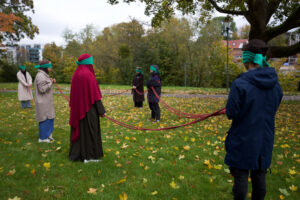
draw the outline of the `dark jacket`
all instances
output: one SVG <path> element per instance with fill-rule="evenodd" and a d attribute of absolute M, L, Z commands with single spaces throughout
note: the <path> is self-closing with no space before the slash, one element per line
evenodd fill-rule
<path fill-rule="evenodd" d="M 147 98 L 148 96 L 148 102 L 151 103 L 158 103 L 159 101 L 159 100 L 155 95 L 152 89 L 150 88 L 153 87 L 159 97 L 161 94 L 161 80 L 159 74 L 155 72 L 153 72 L 150 78 L 147 83 L 148 93 Z"/>
<path fill-rule="evenodd" d="M 143 74 L 139 73 L 137 73 L 134 77 L 132 82 L 132 86 L 136 86 L 136 90 L 134 89 L 132 89 L 133 99 L 134 102 L 140 102 L 144 101 L 144 77 Z M 137 89 L 139 93 L 136 92 Z M 143 95 L 141 95 L 142 93 Z"/>
<path fill-rule="evenodd" d="M 270 167 L 274 140 L 274 127 L 275 115 L 281 101 L 283 94 L 274 68 L 265 67 L 249 71 L 240 75 L 232 84 L 226 107 L 226 113 L 229 119 L 232 119 L 232 124 L 229 130 L 225 143 L 226 154 L 225 163 L 230 166 L 241 169 L 249 169 L 253 170 L 258 169 L 266 169 Z"/>

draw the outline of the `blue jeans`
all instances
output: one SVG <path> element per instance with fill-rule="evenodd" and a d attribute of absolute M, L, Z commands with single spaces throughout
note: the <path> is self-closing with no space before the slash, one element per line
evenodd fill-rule
<path fill-rule="evenodd" d="M 27 108 L 31 108 L 30 100 L 26 101 L 21 101 L 22 108 L 25 109 L 27 106 Z"/>

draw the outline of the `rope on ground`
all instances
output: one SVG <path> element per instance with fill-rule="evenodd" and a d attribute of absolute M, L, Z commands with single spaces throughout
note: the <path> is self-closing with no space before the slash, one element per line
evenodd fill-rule
<path fill-rule="evenodd" d="M 161 104 L 170 112 L 180 117 L 186 118 L 190 118 L 195 119 L 205 117 L 210 114 L 196 114 L 186 113 L 178 110 L 170 106 L 164 101 L 163 101 L 159 95 L 158 95 L 153 87 L 151 87 L 151 88 L 154 93 L 156 97 L 157 98 L 158 98 Z"/>
<path fill-rule="evenodd" d="M 221 115 L 225 113 L 225 108 L 224 108 L 210 114 L 201 115 L 195 120 L 191 122 L 184 124 L 174 126 L 159 128 L 153 128 L 155 129 L 150 128 L 146 128 L 135 126 L 128 124 L 126 124 L 117 120 L 113 119 L 113 118 L 106 115 L 104 115 L 104 117 L 116 124 L 123 127 L 134 130 L 139 130 L 148 131 L 146 130 L 153 131 L 160 131 L 174 129 L 182 127 L 191 125 L 197 123 L 206 119 L 210 117 L 215 116 Z M 58 90 L 64 97 L 68 102 L 70 102 L 69 98 L 66 97 L 56 82 L 55 84 Z"/>

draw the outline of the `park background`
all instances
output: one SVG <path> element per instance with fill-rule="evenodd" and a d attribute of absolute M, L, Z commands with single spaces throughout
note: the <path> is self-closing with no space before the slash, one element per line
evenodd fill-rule
<path fill-rule="evenodd" d="M 224 163 L 224 141 L 231 122 L 223 115 L 203 121 L 195 125 L 164 132 L 145 131 L 135 131 L 116 126 L 106 119 L 101 119 L 102 136 L 105 155 L 101 163 L 93 164 L 74 163 L 67 160 L 69 145 L 69 110 L 68 103 L 54 87 L 54 101 L 56 113 L 54 136 L 56 140 L 53 144 L 37 144 L 38 127 L 36 122 L 34 109 L 21 110 L 15 91 L 17 89 L 16 76 L 19 64 L 25 64 L 34 79 L 36 72 L 35 63 L 28 62 L 25 54 L 20 53 L 16 63 L 11 63 L 4 47 L 1 52 L 0 69 L 0 199 L 171 199 L 231 199 L 232 180 L 228 167 Z M 110 94 L 125 92 L 130 89 L 136 67 L 141 67 L 144 71 L 146 81 L 149 76 L 149 66 L 156 63 L 162 72 L 163 98 L 169 105 L 184 112 L 193 113 L 210 113 L 224 107 L 226 103 L 226 72 L 227 52 L 226 39 L 233 40 L 250 39 L 253 27 L 250 23 L 236 28 L 233 17 L 228 36 L 225 31 L 224 16 L 213 16 L 203 19 L 210 7 L 203 6 L 190 17 L 180 16 L 169 12 L 170 7 L 162 5 L 163 12 L 155 13 L 156 9 L 149 10 L 153 20 L 151 25 L 133 16 L 129 21 L 117 23 L 100 28 L 92 24 L 86 24 L 75 31 L 67 27 L 61 32 L 63 43 L 48 40 L 43 48 L 42 57 L 51 61 L 53 65 L 51 76 L 56 78 L 64 93 L 68 96 L 72 75 L 77 66 L 75 62 L 80 54 L 89 53 L 94 57 L 96 78 L 104 95 L 103 102 L 109 116 L 124 122 L 141 127 L 159 128 L 188 123 L 191 119 L 178 118 L 162 107 L 162 119 L 160 124 L 153 124 L 147 121 L 150 112 L 145 101 L 143 109 L 137 110 L 133 108 L 132 98 L 129 94 L 110 96 Z M 276 133 L 272 165 L 272 173 L 267 176 L 267 199 L 297 199 L 300 195 L 299 191 L 300 183 L 299 173 L 300 159 L 299 138 L 300 126 L 299 101 L 283 101 L 276 116 Z M 12 9 L 19 2 L 29 11 L 35 7 L 32 1 L 2 1 L 1 8 L 0 22 L 14 22 L 1 25 L 1 46 L 10 45 L 25 37 L 34 38 L 38 33 L 38 27 L 33 24 L 28 16 L 16 8 Z M 288 70 L 282 70 L 289 61 L 288 56 L 270 59 L 270 65 L 276 68 L 285 96 L 299 97 L 299 63 L 295 62 Z M 299 11 L 299 6 L 296 1 L 287 1 L 285 5 L 280 4 L 270 27 L 275 27 Z M 272 46 L 293 47 L 289 41 L 300 32 L 297 26 L 281 33 L 267 42 Z M 241 73 L 245 70 L 240 58 L 234 58 L 233 49 L 229 49 L 228 69 L 229 85 Z M 190 4 L 182 3 L 177 7 L 192 15 Z M 224 5 L 228 8 L 237 8 L 238 1 Z M 22 23 L 10 15 L 12 13 L 23 19 Z M 188 95 L 200 95 L 208 95 L 203 98 Z M 6 7 L 4 2 L 10 2 L 14 4 Z M 168 94 L 180 95 L 177 97 L 165 96 Z M 109 0 L 113 5 L 117 1 Z M 299 58 L 299 54 L 290 54 Z M 252 189 L 249 184 L 249 196 Z M 168 16 L 168 20 L 163 17 Z"/>

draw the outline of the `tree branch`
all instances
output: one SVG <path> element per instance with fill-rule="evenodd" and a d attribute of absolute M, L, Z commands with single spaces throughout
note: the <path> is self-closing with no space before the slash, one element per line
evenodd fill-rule
<path fill-rule="evenodd" d="M 275 12 L 279 6 L 281 2 L 281 0 L 272 0 L 274 1 L 270 1 L 270 3 L 268 5 L 268 12 L 267 21 L 269 21 L 272 16 Z"/>
<path fill-rule="evenodd" d="M 295 28 L 300 26 L 300 6 L 298 6 L 298 7 L 295 11 L 295 12 L 290 15 L 285 22 L 284 21 L 281 25 L 268 29 L 263 35 L 264 41 L 266 41 L 266 42 L 277 36 L 290 30 L 291 29 Z"/>
<path fill-rule="evenodd" d="M 244 11 L 239 11 L 231 10 L 227 10 L 223 8 L 222 8 L 219 6 L 218 5 L 215 1 L 211 0 L 208 0 L 212 5 L 218 12 L 223 13 L 235 15 L 244 15 L 247 13 Z"/>
<path fill-rule="evenodd" d="M 297 55 L 295 54 L 300 53 L 300 42 L 299 42 L 295 44 L 290 46 L 283 47 L 277 46 L 273 46 L 269 47 L 269 48 L 267 52 L 267 57 L 270 58 L 278 58 L 287 57 L 293 55 Z"/>

